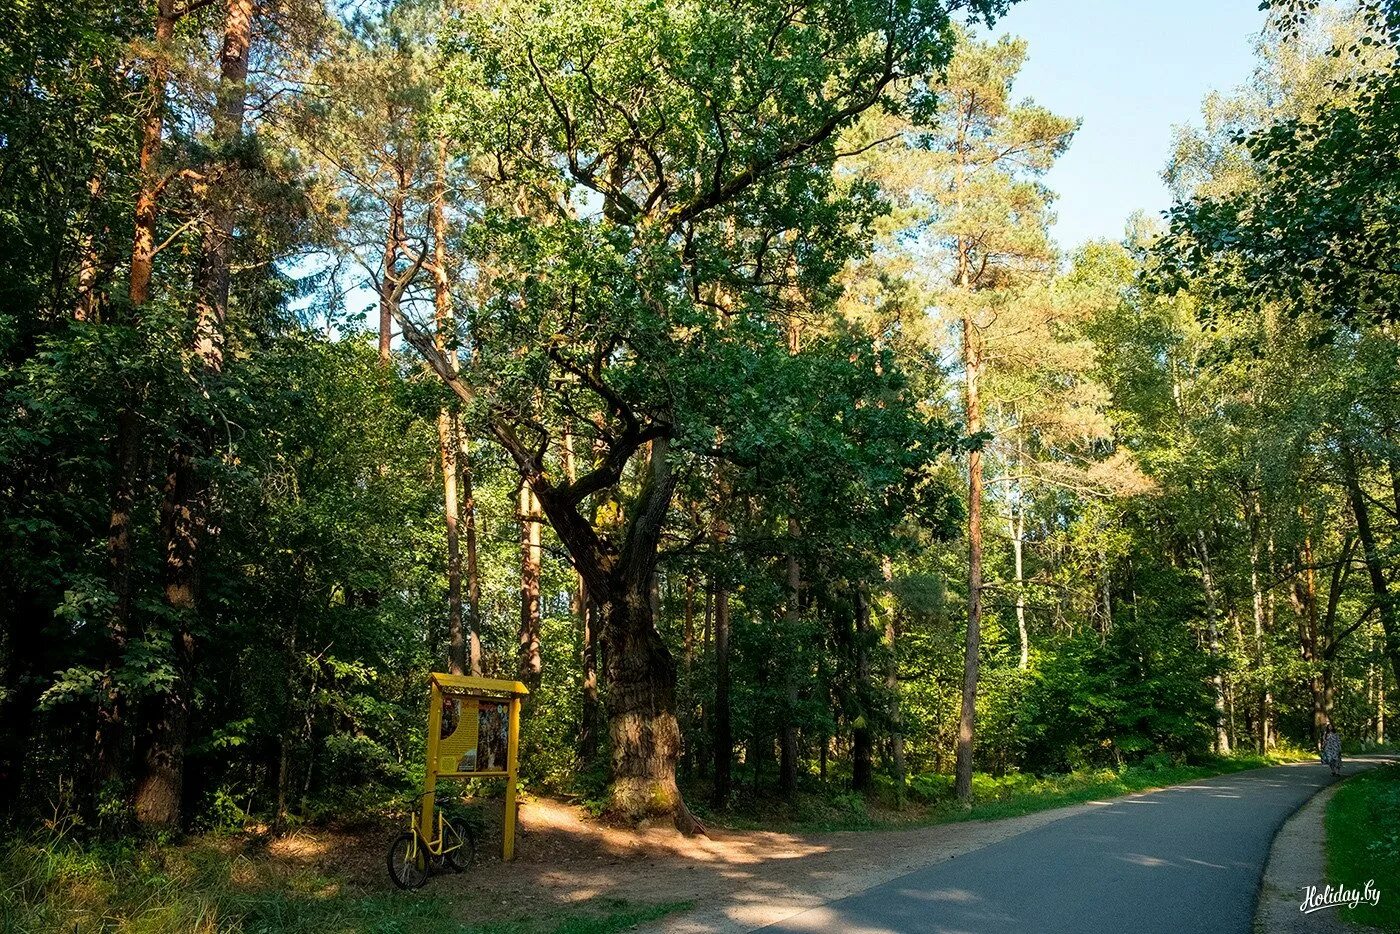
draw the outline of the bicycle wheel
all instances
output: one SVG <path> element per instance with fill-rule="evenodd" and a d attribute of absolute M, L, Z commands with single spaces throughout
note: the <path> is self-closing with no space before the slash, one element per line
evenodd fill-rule
<path fill-rule="evenodd" d="M 394 840 L 389 849 L 387 856 L 387 865 L 390 878 L 396 886 L 402 889 L 415 889 L 420 887 L 426 882 L 428 875 L 428 868 L 425 850 L 420 846 L 415 846 L 415 838 L 413 834 L 403 833 Z"/>
<path fill-rule="evenodd" d="M 444 828 L 445 848 L 450 849 L 445 855 L 446 864 L 455 872 L 463 872 L 476 860 L 476 843 L 474 831 L 464 820 L 454 820 L 447 823 Z"/>

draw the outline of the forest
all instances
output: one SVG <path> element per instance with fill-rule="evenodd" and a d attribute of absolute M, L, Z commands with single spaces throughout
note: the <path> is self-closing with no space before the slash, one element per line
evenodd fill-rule
<path fill-rule="evenodd" d="M 12 832 L 64 813 L 88 835 L 175 834 L 255 820 L 280 829 L 403 804 L 423 780 L 427 674 L 442 670 L 526 683 L 521 765 L 525 787 L 625 821 L 664 820 L 689 833 L 731 811 L 798 813 L 807 799 L 967 803 L 1005 777 L 1196 763 L 1233 753 L 1316 747 L 1329 720 L 1351 744 L 1383 744 L 1400 695 L 1400 4 L 1272 0 L 1249 82 L 1209 98 L 1163 157 L 1174 206 L 1128 219 L 1121 239 L 1062 246 L 1050 235 L 1056 198 L 1044 179 L 1080 127 L 1017 90 L 1028 44 L 994 30 L 1011 0 L 578 0 L 372 0 L 11 0 L 0 11 L 0 805 Z"/>

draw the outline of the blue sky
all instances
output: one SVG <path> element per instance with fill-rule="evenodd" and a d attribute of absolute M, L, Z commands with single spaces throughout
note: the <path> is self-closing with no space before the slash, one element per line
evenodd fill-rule
<path fill-rule="evenodd" d="M 1069 151 L 1044 180 L 1057 194 L 1055 236 L 1066 250 L 1089 238 L 1120 238 L 1128 215 L 1139 209 L 1155 214 L 1169 206 L 1170 199 L 1160 176 L 1169 154 L 1173 126 L 1196 121 L 1201 100 L 1208 91 L 1233 89 L 1247 78 L 1253 66 L 1253 40 L 1265 21 L 1254 0 L 1022 0 L 997 24 L 997 30 L 1027 39 L 1029 59 L 1014 89 L 1017 97 L 1028 97 L 1062 115 L 1079 117 L 1084 122 Z"/>

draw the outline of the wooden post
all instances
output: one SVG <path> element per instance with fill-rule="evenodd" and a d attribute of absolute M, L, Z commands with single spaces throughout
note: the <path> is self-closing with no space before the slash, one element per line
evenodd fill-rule
<path fill-rule="evenodd" d="M 427 732 L 427 758 L 419 830 L 425 842 L 434 840 L 433 824 L 435 801 L 435 790 L 438 768 L 438 747 L 441 731 L 443 694 L 436 682 L 430 678 L 430 705 Z"/>
<path fill-rule="evenodd" d="M 519 696 L 512 696 L 509 703 L 506 792 L 505 797 L 503 833 L 503 860 L 512 862 L 514 854 L 514 840 L 517 816 L 516 811 L 517 805 L 516 800 L 518 767 L 517 756 L 521 702 Z"/>

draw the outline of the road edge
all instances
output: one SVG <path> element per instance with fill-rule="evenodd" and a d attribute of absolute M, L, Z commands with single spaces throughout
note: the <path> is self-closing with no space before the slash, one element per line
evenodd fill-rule
<path fill-rule="evenodd" d="M 1305 884 L 1326 885 L 1325 820 L 1327 804 L 1344 782 L 1364 772 L 1396 759 L 1390 756 L 1352 758 L 1349 764 L 1355 766 L 1350 773 L 1321 787 L 1280 824 L 1271 840 L 1268 857 L 1258 885 L 1252 930 L 1257 934 L 1344 934 L 1352 930 L 1334 914 L 1304 915 L 1298 910 Z"/>

